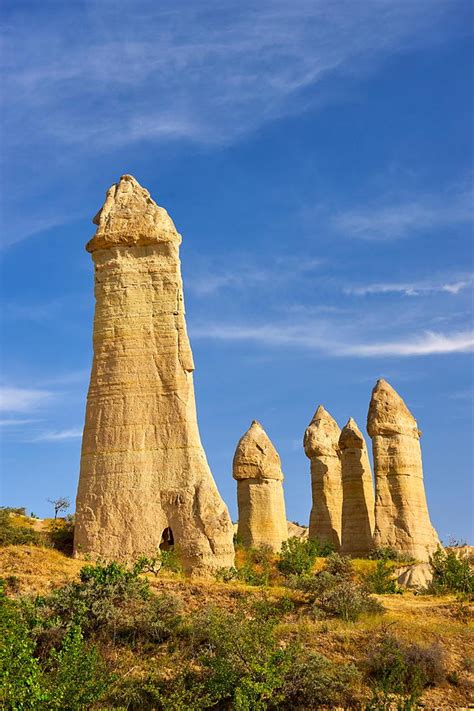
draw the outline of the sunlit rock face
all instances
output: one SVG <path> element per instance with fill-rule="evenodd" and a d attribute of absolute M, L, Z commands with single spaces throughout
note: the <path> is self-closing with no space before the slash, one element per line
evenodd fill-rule
<path fill-rule="evenodd" d="M 238 518 L 238 537 L 246 547 L 255 547 L 268 546 L 275 551 L 279 551 L 283 542 L 288 539 L 288 531 L 282 482 L 284 477 L 282 472 L 280 458 L 275 448 L 259 422 L 253 421 L 249 429 L 239 441 L 233 460 L 233 477 L 237 480 Z"/>
<path fill-rule="evenodd" d="M 440 543 L 438 536 L 430 521 L 424 486 L 420 439 L 421 434 L 415 420 L 402 399 L 386 380 L 380 379 L 373 390 L 368 415 L 367 430 L 372 439 L 376 490 L 374 542 L 377 547 L 391 547 L 408 554 L 421 561 L 426 561 Z"/>
<path fill-rule="evenodd" d="M 312 505 L 309 526 L 309 538 L 324 543 L 331 543 L 336 550 L 340 550 L 341 540 L 342 512 L 342 491 L 341 462 L 339 448 L 340 427 L 321 404 L 305 432 L 303 444 L 305 452 L 311 463 Z"/>
<path fill-rule="evenodd" d="M 366 444 L 363 436 L 354 420 L 351 417 L 346 425 L 342 430 L 339 440 L 339 448 L 341 456 L 343 500 L 342 509 L 342 532 L 341 553 L 355 557 L 365 557 L 373 548 L 374 518 L 374 492 L 372 476 Z"/>
<path fill-rule="evenodd" d="M 112 559 L 133 559 L 142 554 L 151 555 L 157 551 L 164 538 L 178 547 L 186 571 L 205 575 L 220 567 L 233 565 L 233 531 L 228 511 L 217 490 L 200 441 L 195 406 L 193 380 L 194 365 L 186 329 L 179 255 L 180 236 L 166 210 L 158 206 L 133 177 L 126 175 L 108 191 L 104 206 L 94 219 L 97 231 L 87 246 L 95 265 L 94 356 L 85 418 L 75 524 L 75 554 Z"/>

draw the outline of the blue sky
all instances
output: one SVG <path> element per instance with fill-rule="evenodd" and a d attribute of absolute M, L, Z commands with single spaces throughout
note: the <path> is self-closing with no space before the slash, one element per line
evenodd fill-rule
<path fill-rule="evenodd" d="M 421 427 L 426 487 L 433 522 L 445 541 L 451 536 L 472 541 L 473 398 L 473 271 L 472 2 L 460 0 L 353 0 L 273 2 L 171 2 L 88 0 L 80 2 L 5 0 L 2 17 L 4 78 L 2 179 L 2 504 L 23 505 L 40 516 L 50 513 L 47 497 L 75 496 L 85 401 L 92 355 L 93 277 L 91 261 L 83 247 L 94 231 L 91 219 L 103 202 L 106 189 L 124 173 L 132 173 L 169 212 L 183 236 L 182 261 L 188 324 L 196 363 L 195 384 L 201 434 L 216 481 L 235 519 L 236 495 L 230 469 L 235 445 L 253 418 L 260 420 L 280 453 L 283 464 L 288 517 L 306 524 L 310 507 L 309 465 L 301 446 L 303 431 L 321 402 L 343 426 L 351 415 L 364 428 L 371 389 L 378 377 L 385 376 L 406 400 Z"/>

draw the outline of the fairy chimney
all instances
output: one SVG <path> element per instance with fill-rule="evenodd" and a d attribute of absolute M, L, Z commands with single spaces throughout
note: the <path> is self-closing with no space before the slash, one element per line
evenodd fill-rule
<path fill-rule="evenodd" d="M 364 557 L 373 549 L 374 516 L 374 492 L 372 476 L 365 440 L 355 421 L 351 418 L 342 430 L 339 440 L 339 446 L 341 457 L 343 498 L 342 509 L 342 529 L 341 552 L 346 555 L 357 557 Z"/>
<path fill-rule="evenodd" d="M 158 206 L 133 177 L 126 174 L 109 189 L 104 205 L 94 219 L 97 229 L 87 246 L 95 265 L 94 357 L 87 402 L 75 520 L 75 555 L 131 560 L 142 554 L 152 555 L 162 546 L 177 545 L 186 572 L 206 575 L 217 568 L 233 565 L 233 530 L 228 511 L 217 490 L 199 436 L 194 396 L 193 377 L 194 364 L 186 330 L 179 253 L 181 238 L 165 209 Z"/>
<path fill-rule="evenodd" d="M 269 546 L 275 551 L 279 551 L 283 542 L 287 540 L 288 536 L 284 496 L 282 483 L 283 477 L 279 455 L 260 423 L 253 421 L 249 429 L 239 441 L 233 460 L 233 476 L 237 481 L 238 517 L 238 536 L 247 547 Z"/>
<path fill-rule="evenodd" d="M 338 441 L 339 442 L 340 430 L 336 422 L 321 404 L 305 432 L 303 444 L 306 456 L 311 460 L 312 506 L 309 525 L 309 539 L 332 544 L 336 550 L 340 550 L 341 538 L 342 497 L 341 465 Z"/>
<path fill-rule="evenodd" d="M 367 430 L 372 439 L 375 476 L 375 525 L 374 542 L 377 547 L 391 547 L 422 561 L 428 560 L 429 556 L 440 544 L 438 536 L 430 521 L 424 486 L 420 440 L 420 433 L 416 421 L 397 392 L 385 380 L 380 379 L 374 387 L 368 413 Z"/>

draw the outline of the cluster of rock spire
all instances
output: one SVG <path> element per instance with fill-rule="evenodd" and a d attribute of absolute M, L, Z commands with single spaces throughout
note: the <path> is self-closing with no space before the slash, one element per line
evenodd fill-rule
<path fill-rule="evenodd" d="M 185 572 L 204 574 L 233 564 L 233 527 L 226 507 L 217 490 L 200 441 L 194 397 L 192 353 L 186 330 L 179 252 L 181 238 L 166 210 L 158 206 L 132 176 L 126 175 L 108 191 L 105 204 L 94 219 L 97 229 L 87 246 L 95 265 L 94 357 L 87 402 L 76 510 L 74 554 L 113 559 L 132 559 L 173 543 L 178 544 Z M 430 522 L 424 489 L 418 425 L 402 400 L 387 382 L 379 379 L 373 391 L 368 416 L 368 431 L 373 443 L 375 494 L 365 439 L 352 418 L 342 430 L 323 406 L 319 406 L 304 435 L 304 450 L 311 463 L 312 506 L 309 525 L 309 538 L 330 543 L 338 550 L 354 556 L 367 554 L 374 546 L 390 546 L 424 561 L 440 542 Z M 277 551 L 288 537 L 280 456 L 260 424 L 255 421 L 238 443 L 233 462 L 239 510 L 238 535 L 247 546 L 266 545 Z"/>
<path fill-rule="evenodd" d="M 320 404 L 305 433 L 303 443 L 306 455 L 310 460 L 312 499 L 308 537 L 329 544 L 346 555 L 365 556 L 377 547 L 390 547 L 420 560 L 426 560 L 441 542 L 431 524 L 424 490 L 419 431 L 415 420 L 398 394 L 385 380 L 380 379 L 373 390 L 368 415 L 368 431 L 372 439 L 375 476 L 375 491 L 365 438 L 352 417 L 341 430 L 327 410 Z M 245 470 L 251 478 L 255 470 L 281 473 L 278 454 L 259 424 L 255 421 L 239 443 L 234 460 L 234 478 L 238 479 L 239 534 L 246 545 L 267 544 L 277 551 L 287 537 L 281 474 L 278 478 L 278 486 L 268 487 L 263 474 L 253 480 L 253 500 L 241 494 L 242 443 L 245 442 Z M 268 528 L 267 516 L 270 511 L 273 517 L 272 536 L 265 536 Z"/>

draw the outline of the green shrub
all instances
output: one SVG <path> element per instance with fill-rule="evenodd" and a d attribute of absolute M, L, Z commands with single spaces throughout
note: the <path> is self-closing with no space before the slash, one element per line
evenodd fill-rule
<path fill-rule="evenodd" d="M 82 711 L 103 697 L 109 686 L 112 679 L 107 671 L 104 663 L 95 648 L 88 648 L 83 639 L 82 633 L 79 627 L 72 627 L 67 633 L 59 650 L 53 649 L 46 664 L 47 669 L 46 684 L 48 691 L 48 709 L 56 709 L 60 711 Z"/>
<path fill-rule="evenodd" d="M 383 608 L 377 600 L 371 597 L 366 587 L 355 579 L 355 575 L 352 563 L 349 558 L 333 553 L 327 559 L 324 569 L 313 575 L 295 576 L 292 580 L 292 586 L 308 595 L 308 601 L 314 605 L 316 613 L 339 617 L 346 621 L 355 621 L 362 613 L 375 614 L 382 612 Z"/>
<path fill-rule="evenodd" d="M 110 683 L 111 679 L 95 649 L 86 647 L 79 628 L 70 628 L 58 649 L 53 648 L 43 660 L 35 657 L 36 643 L 30 629 L 21 613 L 21 608 L 2 594 L 0 598 L 0 637 L 2 641 L 0 648 L 0 706 L 4 709 L 17 709 L 23 711 L 37 711 L 38 709 L 64 711 L 81 711 L 100 699 L 104 694 Z"/>
<path fill-rule="evenodd" d="M 369 554 L 369 559 L 377 560 L 392 561 L 403 563 L 408 563 L 413 561 L 413 557 L 408 555 L 401 551 L 399 551 L 391 547 L 387 546 L 385 547 L 379 547 L 372 550 Z"/>
<path fill-rule="evenodd" d="M 467 559 L 457 558 L 454 551 L 448 551 L 438 548 L 436 552 L 430 557 L 430 563 L 433 573 L 433 580 L 429 591 L 437 594 L 451 592 L 465 593 L 470 595 L 474 594 L 474 571 Z"/>
<path fill-rule="evenodd" d="M 416 708 L 424 688 L 444 680 L 446 676 L 444 665 L 444 656 L 442 648 L 436 644 L 426 647 L 415 644 L 406 644 L 390 634 L 385 633 L 375 645 L 366 660 L 366 672 L 373 685 L 373 698 L 368 708 L 372 709 L 385 708 L 391 708 L 390 703 L 398 703 L 397 708 L 411 709 Z M 388 704 L 382 707 L 382 703 Z"/>
<path fill-rule="evenodd" d="M 284 685 L 283 692 L 285 700 L 284 708 L 305 710 L 323 705 L 331 708 L 342 706 L 346 708 L 355 705 L 361 674 L 353 664 L 334 663 L 321 654 L 311 652 L 306 655 L 300 655 L 292 666 Z"/>
<path fill-rule="evenodd" d="M 55 644 L 68 628 L 79 625 L 86 636 L 102 628 L 111 628 L 113 634 L 119 625 L 123 608 L 132 601 L 149 599 L 149 585 L 147 579 L 138 577 L 142 566 L 137 565 L 132 569 L 115 562 L 107 564 L 85 565 L 80 572 L 80 580 L 69 583 L 46 597 L 39 596 L 29 603 L 24 601 L 25 614 L 28 618 L 30 626 L 34 629 L 45 649 L 49 648 L 51 643 Z"/>
<path fill-rule="evenodd" d="M 72 517 L 68 517 L 67 519 L 55 519 L 50 522 L 48 529 L 48 537 L 50 545 L 54 548 L 68 555 L 72 555 L 73 550 L 74 530 L 74 522 Z"/>
<path fill-rule="evenodd" d="M 160 557 L 162 569 L 166 570 L 171 572 L 182 573 L 183 570 L 178 551 L 174 547 L 173 549 L 160 551 Z"/>
<path fill-rule="evenodd" d="M 43 539 L 40 534 L 32 528 L 26 525 L 25 526 L 13 525 L 12 518 L 9 512 L 16 513 L 21 509 L 13 510 L 3 507 L 0 511 L 0 546 L 15 545 L 42 545 Z"/>
<path fill-rule="evenodd" d="M 213 704 L 230 703 L 235 711 L 256 711 L 279 705 L 284 699 L 283 686 L 295 657 L 295 649 L 291 644 L 283 648 L 278 638 L 277 627 L 280 618 L 283 613 L 282 608 L 264 601 L 249 607 L 242 606 L 233 614 L 216 609 L 211 610 L 196 621 L 194 629 L 194 634 L 201 650 L 199 657 L 204 669 L 204 680 L 206 692 Z"/>
<path fill-rule="evenodd" d="M 280 572 L 286 576 L 307 574 L 311 571 L 315 561 L 318 556 L 322 555 L 322 549 L 316 541 L 307 540 L 303 540 L 297 537 L 292 537 L 283 543 L 277 566 Z"/>
<path fill-rule="evenodd" d="M 374 570 L 365 576 L 364 583 L 369 592 L 382 595 L 385 594 L 391 594 L 399 592 L 399 589 L 396 581 L 393 577 L 393 570 L 387 563 L 387 559 L 379 559 Z"/>

